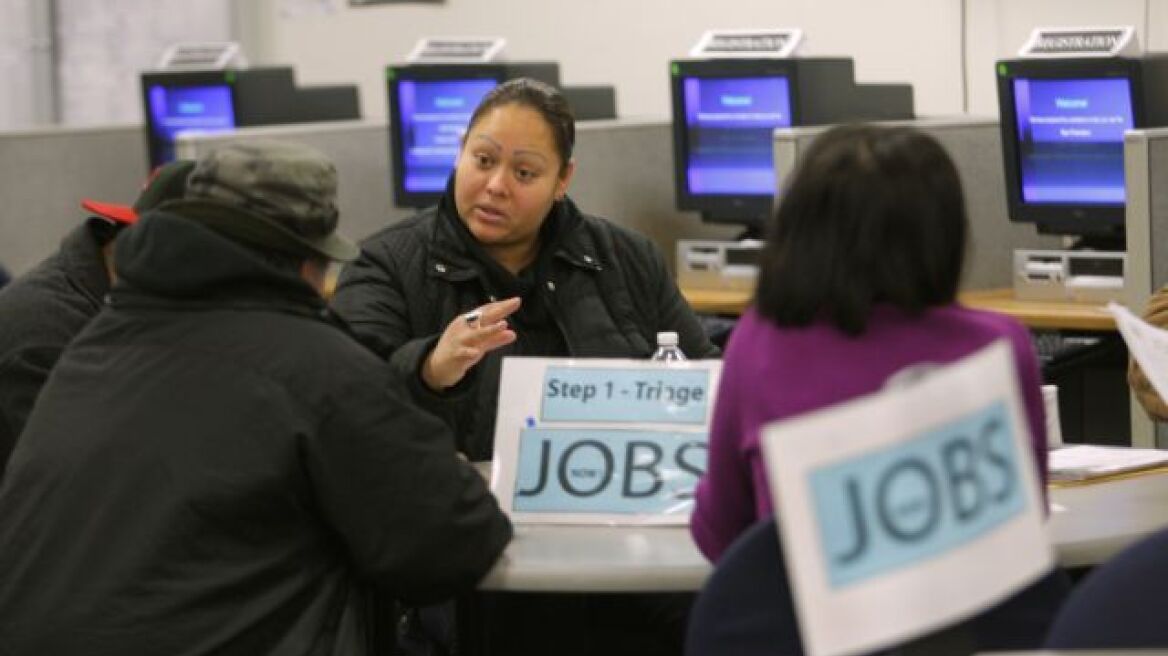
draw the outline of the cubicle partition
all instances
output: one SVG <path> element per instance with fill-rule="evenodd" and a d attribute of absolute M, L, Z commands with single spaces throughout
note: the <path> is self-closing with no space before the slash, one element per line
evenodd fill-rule
<path fill-rule="evenodd" d="M 936 138 L 952 157 L 963 185 L 970 227 L 969 244 L 962 284 L 963 290 L 975 290 L 1010 287 L 1012 283 L 1013 251 L 1020 248 L 1061 248 L 1061 238 L 1037 235 L 1032 225 L 1012 223 L 1008 220 L 999 130 L 997 120 L 978 118 L 954 118 L 950 119 L 926 119 L 885 123 L 889 125 L 907 125 L 920 129 Z M 822 126 L 775 130 L 774 150 L 777 183 L 780 187 L 814 138 L 828 128 Z"/>
<path fill-rule="evenodd" d="M 661 250 L 672 271 L 677 239 L 733 239 L 742 231 L 741 227 L 703 223 L 697 213 L 679 211 L 676 207 L 672 164 L 673 152 L 671 125 L 668 120 L 619 119 L 608 121 L 583 122 L 578 126 L 575 154 L 577 169 L 569 193 L 584 212 L 605 217 L 650 237 Z"/>
<path fill-rule="evenodd" d="M 1168 283 L 1168 128 L 1127 131 L 1125 138 L 1125 184 L 1127 196 L 1126 215 L 1126 245 L 1128 257 L 1125 285 L 1125 304 L 1138 314 L 1142 311 L 1152 293 Z M 1168 426 L 1161 424 L 1155 427 L 1133 397 L 1131 408 L 1132 438 L 1135 445 L 1168 448 Z"/>
<path fill-rule="evenodd" d="M 575 153 L 576 171 L 568 193 L 584 212 L 605 217 L 643 233 L 655 241 L 672 267 L 676 239 L 729 239 L 737 233 L 733 227 L 702 224 L 696 213 L 680 212 L 674 206 L 670 125 L 666 120 L 621 119 L 606 121 L 589 121 L 578 123 Z M 382 122 L 343 122 L 328 124 L 311 124 L 246 128 L 219 135 L 186 135 L 178 139 L 177 153 L 184 157 L 195 157 L 221 144 L 262 139 L 282 139 L 300 142 L 319 149 L 337 162 L 340 179 L 339 199 L 343 232 L 359 240 L 392 222 L 411 214 L 413 210 L 393 207 L 386 124 Z"/>
<path fill-rule="evenodd" d="M 63 236 L 82 221 L 84 213 L 79 204 L 84 197 L 129 204 L 134 200 L 146 174 L 144 136 L 140 125 L 85 128 L 57 128 L 0 132 L 0 197 L 3 201 L 3 209 L 0 213 L 0 263 L 13 274 L 22 274 L 56 249 Z"/>

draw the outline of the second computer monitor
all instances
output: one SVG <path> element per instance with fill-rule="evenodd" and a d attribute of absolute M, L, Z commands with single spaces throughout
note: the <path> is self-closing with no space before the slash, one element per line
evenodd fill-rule
<path fill-rule="evenodd" d="M 484 64 L 422 64 L 389 66 L 386 74 L 389 105 L 389 139 L 395 204 L 399 207 L 424 207 L 436 203 L 440 198 L 457 159 L 463 137 L 475 108 L 488 92 L 503 81 L 516 77 L 532 77 L 558 87 L 558 65 L 548 62 L 532 63 Z"/>
<path fill-rule="evenodd" d="M 143 90 L 150 166 L 154 167 L 174 159 L 175 139 L 180 133 L 214 133 L 230 131 L 236 127 L 237 117 L 235 80 L 231 72 L 224 71 L 210 71 L 198 73 L 152 74 L 143 77 Z"/>
<path fill-rule="evenodd" d="M 775 183 L 772 138 L 774 128 L 794 126 L 799 123 L 792 97 L 793 85 L 791 67 L 787 61 L 728 61 L 675 61 L 672 78 L 674 118 L 675 185 L 679 208 L 701 211 L 708 220 L 741 223 L 749 227 L 760 226 L 772 207 Z"/>
<path fill-rule="evenodd" d="M 741 224 L 749 236 L 758 236 L 770 215 L 776 193 L 776 174 L 773 158 L 773 133 L 776 128 L 867 120 L 899 120 L 913 117 L 912 88 L 903 84 L 855 84 L 853 60 L 839 57 L 782 59 L 738 58 L 671 61 L 672 117 L 675 186 L 678 209 L 700 211 L 704 221 Z"/>
<path fill-rule="evenodd" d="M 1125 201 L 1124 164 L 1124 131 L 1146 125 L 1143 98 L 1143 82 L 1139 60 L 1117 59 L 1015 60 L 998 63 L 998 87 L 1009 215 L 1014 221 L 1035 223 L 1041 232 L 1117 241 L 1123 236 Z"/>

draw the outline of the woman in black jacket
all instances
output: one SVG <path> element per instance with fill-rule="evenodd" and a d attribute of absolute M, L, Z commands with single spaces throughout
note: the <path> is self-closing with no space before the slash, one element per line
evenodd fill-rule
<path fill-rule="evenodd" d="M 647 358 L 653 353 L 657 331 L 677 331 L 684 354 L 693 359 L 718 355 L 672 279 L 658 250 L 643 236 L 605 220 L 583 214 L 565 194 L 573 175 L 574 117 L 560 92 L 530 78 L 504 83 L 488 93 L 471 117 L 455 171 L 439 204 L 377 233 L 362 243 L 362 256 L 343 271 L 333 302 L 334 309 L 349 322 L 360 339 L 389 362 L 412 387 L 415 397 L 454 426 L 461 450 L 474 461 L 492 457 L 500 362 L 505 355 Z"/>

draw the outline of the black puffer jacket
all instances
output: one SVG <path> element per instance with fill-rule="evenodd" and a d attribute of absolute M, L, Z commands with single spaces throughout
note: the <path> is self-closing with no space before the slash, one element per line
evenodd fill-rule
<path fill-rule="evenodd" d="M 101 309 L 103 298 L 109 288 L 109 279 L 101 252 L 103 241 L 98 220 L 94 219 L 76 228 L 65 237 L 58 251 L 0 291 L 0 474 L 44 383 L 64 348 Z"/>
<path fill-rule="evenodd" d="M 65 351 L 31 415 L 0 490 L 0 654 L 366 654 L 365 589 L 418 603 L 440 600 L 474 585 L 492 565 L 511 536 L 510 526 L 476 470 L 456 456 L 449 428 L 411 403 L 384 365 L 331 320 L 324 303 L 306 283 L 195 222 L 157 211 L 120 236 L 116 252 L 119 280 L 108 305 Z"/>
<path fill-rule="evenodd" d="M 442 203 L 374 234 L 362 243 L 362 257 L 345 268 L 331 305 L 348 321 L 357 337 L 390 363 L 399 376 L 407 380 L 417 398 L 453 425 L 460 449 L 474 460 L 491 458 L 501 357 L 517 353 L 515 344 L 498 350 L 486 356 L 458 386 L 442 395 L 431 393 L 421 382 L 419 373 L 423 361 L 453 317 L 495 299 L 488 268 L 461 237 L 449 190 Z M 550 259 L 539 269 L 532 291 L 539 299 L 524 300 L 524 306 L 539 305 L 546 309 L 561 339 L 533 341 L 562 343 L 565 352 L 540 353 L 522 350 L 524 326 L 518 323 L 520 355 L 648 358 L 655 348 L 657 331 L 678 331 L 681 348 L 690 359 L 716 357 L 719 351 L 712 345 L 673 281 L 658 250 L 643 236 L 605 220 L 580 213 L 570 199 L 556 203 L 546 221 L 555 221 L 559 227 Z"/>

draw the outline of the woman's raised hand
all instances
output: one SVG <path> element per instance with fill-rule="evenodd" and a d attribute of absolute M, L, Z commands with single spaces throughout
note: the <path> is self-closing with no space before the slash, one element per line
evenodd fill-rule
<path fill-rule="evenodd" d="M 458 315 L 448 325 L 422 366 L 421 375 L 424 383 L 433 391 L 441 391 L 458 383 L 472 367 L 476 364 L 490 351 L 515 341 L 516 333 L 508 327 L 506 318 L 520 308 L 520 297 L 514 297 L 483 305 L 467 313 Z"/>

